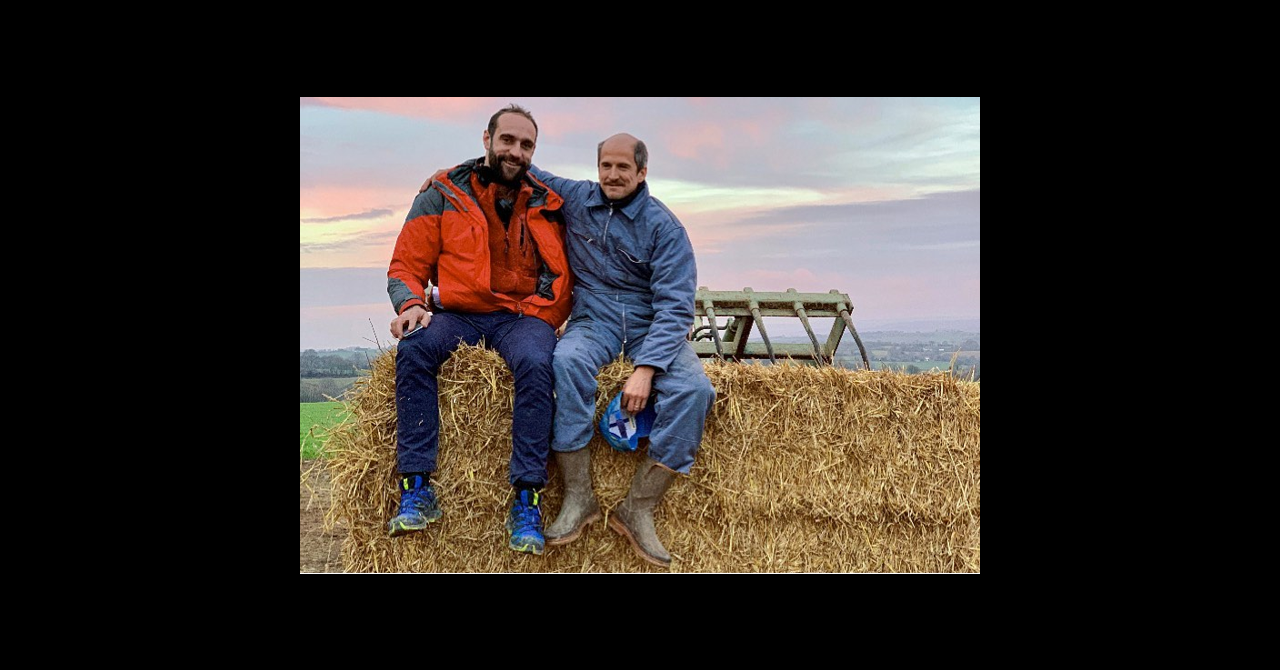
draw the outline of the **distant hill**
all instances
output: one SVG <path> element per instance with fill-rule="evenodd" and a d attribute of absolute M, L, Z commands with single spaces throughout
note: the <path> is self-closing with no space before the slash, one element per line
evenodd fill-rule
<path fill-rule="evenodd" d="M 892 330 L 863 332 L 859 329 L 859 337 L 865 342 L 909 343 L 928 342 L 944 342 L 959 343 L 969 341 L 980 342 L 980 332 L 976 330 L 971 331 L 963 330 L 938 330 L 927 332 L 908 332 Z"/>
<path fill-rule="evenodd" d="M 937 329 L 929 331 L 867 330 L 859 329 L 859 335 L 867 349 L 873 368 L 905 369 L 912 373 L 950 365 L 955 354 L 955 368 L 960 376 L 980 377 L 980 332 L 976 329 Z M 383 349 L 364 347 L 349 347 L 341 349 L 305 350 L 300 355 L 301 390 L 300 402 L 314 402 L 324 400 L 326 395 L 336 397 L 351 386 L 357 375 L 366 374 L 371 362 L 383 353 Z M 861 357 L 852 338 L 845 332 L 836 355 L 837 364 L 849 367 L 861 367 Z M 770 337 L 773 343 L 809 343 L 808 336 L 787 335 Z M 819 341 L 825 343 L 829 334 L 829 327 L 816 329 Z M 752 332 L 750 342 L 761 342 L 758 332 Z"/>
<path fill-rule="evenodd" d="M 927 332 L 879 331 L 864 331 L 860 328 L 857 333 L 864 343 L 874 342 L 899 344 L 935 342 L 940 343 L 960 343 L 968 341 L 980 342 L 980 333 L 976 331 L 952 330 L 939 330 Z M 782 343 L 806 343 L 810 341 L 807 336 L 771 336 L 771 341 Z M 820 342 L 825 342 L 829 334 L 825 328 L 816 333 Z M 841 347 L 853 342 L 846 332 L 841 340 Z M 750 341 L 756 341 L 759 335 L 753 332 Z"/>
<path fill-rule="evenodd" d="M 354 361 L 363 362 L 366 360 L 371 361 L 383 352 L 376 348 L 356 347 L 348 347 L 341 349 L 302 350 L 300 353 L 304 354 L 311 353 L 323 356 L 338 356 L 342 358 Z"/>
<path fill-rule="evenodd" d="M 344 349 L 319 351 L 311 349 L 300 352 L 300 378 L 354 378 L 364 370 L 369 370 L 373 361 L 381 352 L 377 349 L 358 347 L 351 347 Z"/>
<path fill-rule="evenodd" d="M 948 318 L 932 319 L 898 320 L 859 319 L 856 313 L 853 318 L 860 335 L 865 331 L 870 332 L 885 332 L 894 331 L 912 333 L 930 333 L 936 331 L 959 331 L 971 333 L 980 332 L 980 319 L 958 319 Z"/>
<path fill-rule="evenodd" d="M 901 344 L 906 343 L 944 342 L 957 343 L 965 342 L 970 340 L 980 342 L 980 329 L 941 329 L 922 331 L 887 329 L 867 330 L 858 325 L 859 336 L 864 342 L 877 342 Z M 322 356 L 336 356 L 358 363 L 365 363 L 378 357 L 383 352 L 377 348 L 359 347 L 349 347 L 341 349 L 306 350 L 302 354 L 311 353 Z M 809 343 L 808 336 L 801 336 L 772 336 L 771 341 L 782 343 Z M 827 327 L 815 330 L 820 342 L 824 342 L 829 334 Z M 842 340 L 842 345 L 853 342 L 846 332 Z M 759 333 L 753 331 L 750 341 L 758 341 Z M 920 323 L 935 323 L 921 321 Z"/>

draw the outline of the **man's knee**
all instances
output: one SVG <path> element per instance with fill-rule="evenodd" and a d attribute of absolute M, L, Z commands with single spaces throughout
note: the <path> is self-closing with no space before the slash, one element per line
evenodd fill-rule
<path fill-rule="evenodd" d="M 406 365 L 433 370 L 437 369 L 461 343 L 461 338 L 454 334 L 449 334 L 444 328 L 434 329 L 430 325 L 427 328 L 401 340 L 397 347 L 396 364 L 398 369 Z"/>
<path fill-rule="evenodd" d="M 513 357 L 509 363 L 515 376 L 520 377 L 528 375 L 545 375 L 549 377 L 552 373 L 552 348 L 535 348 L 531 347 L 523 350 L 517 355 Z"/>
<path fill-rule="evenodd" d="M 397 346 L 397 363 L 406 362 L 423 362 L 431 358 L 435 358 L 435 351 L 437 347 L 428 342 L 427 333 L 415 333 L 414 336 L 402 339 Z"/>
<path fill-rule="evenodd" d="M 716 395 L 715 391 L 706 375 L 699 374 L 690 376 L 682 381 L 679 395 L 683 403 L 693 411 L 709 412 L 714 402 Z"/>
<path fill-rule="evenodd" d="M 563 342 L 557 345 L 552 355 L 552 364 L 556 375 L 573 375 L 584 372 L 589 372 L 594 379 L 596 371 L 589 369 L 593 367 L 589 352 L 582 347 Z"/>
<path fill-rule="evenodd" d="M 692 401 L 705 401 L 709 403 L 715 400 L 715 391 L 709 379 L 701 367 L 695 368 L 679 366 L 675 366 L 667 372 L 667 379 L 662 380 L 672 393 L 688 398 Z"/>
<path fill-rule="evenodd" d="M 708 409 L 712 406 L 716 397 L 716 392 L 709 379 L 705 374 L 699 375 L 694 385 L 694 395 L 697 401 L 704 403 Z"/>

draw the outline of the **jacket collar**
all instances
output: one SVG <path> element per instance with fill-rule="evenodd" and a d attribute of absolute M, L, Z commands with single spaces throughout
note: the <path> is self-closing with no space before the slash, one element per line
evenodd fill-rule
<path fill-rule="evenodd" d="M 642 182 L 633 199 L 620 209 L 630 220 L 635 220 L 646 205 L 649 199 L 647 180 Z M 601 206 L 611 206 L 611 202 L 604 194 L 601 186 L 597 183 L 587 204 L 590 207 Z"/>
<path fill-rule="evenodd" d="M 481 156 L 464 162 L 453 168 L 445 175 L 441 177 L 451 182 L 460 190 L 473 199 L 475 198 L 470 182 L 471 175 L 479 166 L 483 166 L 485 158 Z M 530 187 L 533 192 L 528 203 L 530 207 L 545 205 L 548 199 L 549 189 L 544 185 L 534 179 L 531 173 L 526 172 L 521 182 L 521 187 Z"/>

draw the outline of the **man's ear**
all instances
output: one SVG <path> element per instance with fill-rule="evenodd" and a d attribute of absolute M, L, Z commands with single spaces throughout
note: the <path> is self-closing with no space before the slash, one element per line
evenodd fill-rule
<path fill-rule="evenodd" d="M 647 166 L 639 171 L 638 174 L 638 183 L 643 183 L 647 175 Z"/>
<path fill-rule="evenodd" d="M 490 145 L 490 135 L 487 129 L 482 132 L 482 146 L 487 154 L 488 149 Z"/>

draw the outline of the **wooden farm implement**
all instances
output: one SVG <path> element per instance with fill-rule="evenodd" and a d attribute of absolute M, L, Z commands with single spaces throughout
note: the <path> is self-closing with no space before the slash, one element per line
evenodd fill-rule
<path fill-rule="evenodd" d="M 850 333 L 860 352 L 864 366 L 870 369 L 867 353 L 851 319 L 852 304 L 848 295 L 832 290 L 827 293 L 799 293 L 792 289 L 781 292 L 755 292 L 749 286 L 741 291 L 713 291 L 701 286 L 696 295 L 696 314 L 690 337 L 695 350 L 701 358 L 719 358 L 723 360 L 766 359 L 776 363 L 779 358 L 814 361 L 818 365 L 830 365 L 845 331 Z M 762 317 L 783 317 L 798 318 L 809 338 L 809 343 L 776 343 L 770 340 Z M 810 318 L 835 317 L 834 324 L 824 341 L 820 341 L 813 331 Z M 747 341 L 753 329 L 759 332 L 759 342 Z"/>

